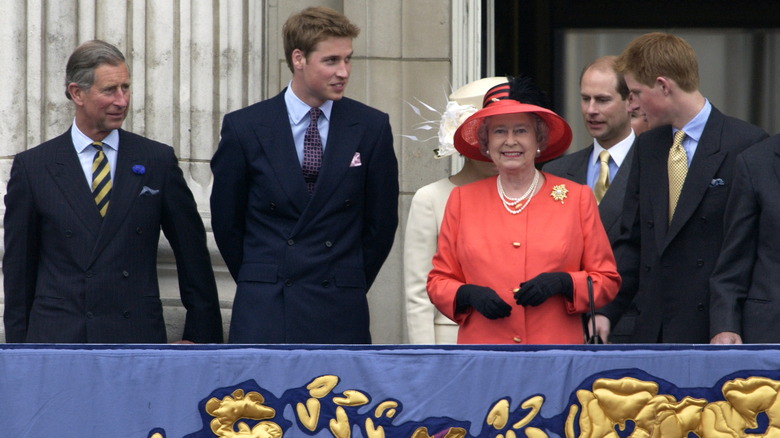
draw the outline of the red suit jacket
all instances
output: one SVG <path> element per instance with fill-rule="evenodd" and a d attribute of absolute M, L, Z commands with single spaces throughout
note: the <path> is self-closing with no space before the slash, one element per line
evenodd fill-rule
<path fill-rule="evenodd" d="M 589 188 L 544 172 L 545 182 L 524 212 L 514 215 L 506 211 L 497 193 L 495 176 L 454 189 L 448 201 L 439 238 L 438 251 L 433 260 L 433 267 L 428 280 L 428 290 L 432 301 L 440 311 L 460 325 L 458 343 L 476 343 L 571 344 L 584 343 L 581 314 L 589 310 L 587 276 L 592 277 L 596 307 L 608 303 L 617 293 L 620 283 L 612 251 L 599 215 L 595 197 Z M 519 284 L 543 272 L 568 272 L 572 277 L 574 286 L 573 301 L 569 302 L 561 295 L 554 295 L 539 306 L 525 308 L 514 304 L 513 291 Z M 491 321 L 473 309 L 455 314 L 455 293 L 462 284 L 474 284 L 491 288 L 513 307 L 511 316 Z M 561 185 L 568 189 L 565 200 L 556 200 L 551 195 L 553 187 Z"/>

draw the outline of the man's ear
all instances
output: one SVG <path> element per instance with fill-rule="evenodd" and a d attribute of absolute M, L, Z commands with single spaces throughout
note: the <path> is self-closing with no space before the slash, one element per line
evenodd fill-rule
<path fill-rule="evenodd" d="M 302 50 L 298 49 L 294 49 L 292 53 L 292 61 L 294 69 L 298 70 L 303 68 L 306 62 L 306 58 Z"/>
<path fill-rule="evenodd" d="M 67 88 L 73 102 L 80 106 L 83 102 L 83 92 L 85 91 L 80 88 L 74 81 L 68 84 Z"/>
<path fill-rule="evenodd" d="M 659 86 L 664 96 L 670 95 L 672 91 L 672 85 L 675 83 L 671 79 L 663 76 L 656 77 L 656 85 Z"/>

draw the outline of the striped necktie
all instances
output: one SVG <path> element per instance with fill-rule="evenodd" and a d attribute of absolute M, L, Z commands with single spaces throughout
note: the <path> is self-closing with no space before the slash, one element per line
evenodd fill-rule
<path fill-rule="evenodd" d="M 93 142 L 92 145 L 96 150 L 93 160 L 92 169 L 92 189 L 94 198 L 101 217 L 105 217 L 107 210 L 110 198 L 112 186 L 110 171 L 110 167 L 106 156 L 103 151 L 103 142 Z"/>
<path fill-rule="evenodd" d="M 669 151 L 668 162 L 669 198 L 668 220 L 671 221 L 675 211 L 687 173 L 688 168 L 686 151 L 681 145 L 686 134 L 681 129 L 675 133 L 672 146 Z"/>

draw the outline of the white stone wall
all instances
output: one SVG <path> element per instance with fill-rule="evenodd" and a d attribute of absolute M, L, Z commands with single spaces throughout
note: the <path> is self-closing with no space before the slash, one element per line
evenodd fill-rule
<path fill-rule="evenodd" d="M 126 55 L 131 70 L 133 97 L 125 128 L 174 146 L 209 233 L 210 215 L 208 200 L 211 188 L 210 159 L 218 142 L 222 115 L 278 93 L 290 79 L 281 44 L 281 26 L 290 14 L 306 6 L 322 4 L 342 11 L 363 30 L 354 43 L 355 53 L 351 82 L 346 94 L 389 113 L 396 140 L 395 146 L 400 166 L 402 224 L 391 254 L 369 296 L 372 312 L 372 331 L 375 343 L 400 343 L 405 342 L 401 258 L 402 233 L 411 197 L 417 188 L 449 174 L 449 162 L 432 160 L 433 141 L 423 144 L 403 139 L 400 134 L 408 134 L 419 120 L 405 104 L 418 99 L 442 108 L 451 87 L 452 3 L 448 0 L 329 0 L 221 0 L 217 2 L 200 0 L 160 1 L 130 0 L 2 0 L 3 12 L 0 16 L 0 35 L 5 43 L 0 48 L 0 74 L 10 79 L 5 98 L 0 101 L 0 195 L 4 195 L 13 155 L 66 131 L 73 119 L 73 109 L 64 95 L 64 70 L 67 57 L 80 42 L 98 37 L 117 45 Z M 183 319 L 172 253 L 166 241 L 160 242 L 160 280 L 171 340 L 179 338 Z M 209 241 L 227 332 L 234 287 L 210 234 Z"/>

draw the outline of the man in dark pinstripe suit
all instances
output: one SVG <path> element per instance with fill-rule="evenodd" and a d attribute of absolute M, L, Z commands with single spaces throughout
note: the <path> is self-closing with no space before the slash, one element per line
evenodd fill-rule
<path fill-rule="evenodd" d="M 222 342 L 222 327 L 216 287 L 207 247 L 204 227 L 172 148 L 121 129 L 130 101 L 130 75 L 124 56 L 115 46 L 96 40 L 81 44 L 69 58 L 66 73 L 66 95 L 75 105 L 75 120 L 68 132 L 15 156 L 5 199 L 5 249 L 3 261 L 5 303 L 4 320 L 7 342 L 64 343 L 165 343 L 167 339 L 157 277 L 157 248 L 161 228 L 172 246 L 176 258 L 181 297 L 187 313 L 182 341 L 199 342 Z"/>

